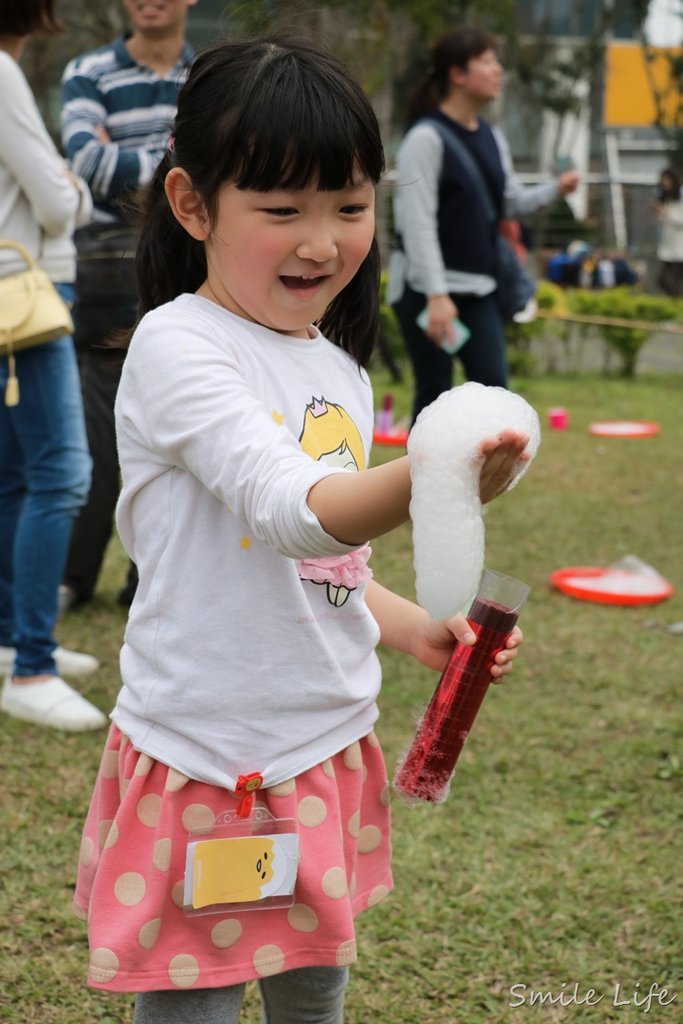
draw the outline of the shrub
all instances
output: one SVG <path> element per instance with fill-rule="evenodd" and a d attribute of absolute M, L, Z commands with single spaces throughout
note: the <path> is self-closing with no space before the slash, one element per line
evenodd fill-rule
<path fill-rule="evenodd" d="M 506 323 L 504 328 L 508 347 L 508 360 L 510 371 L 513 375 L 529 377 L 538 369 L 536 356 L 531 352 L 532 343 L 545 336 L 548 330 L 548 324 L 545 318 L 539 317 L 528 323 L 519 324 L 513 321 Z M 562 314 L 567 312 L 565 293 L 562 288 L 546 280 L 542 280 L 537 283 L 536 300 L 540 311 Z M 564 343 L 567 338 L 567 325 L 558 319 L 553 329 Z"/>
<path fill-rule="evenodd" d="M 669 298 L 646 294 L 623 286 L 612 289 L 600 290 L 575 289 L 567 291 L 567 304 L 570 312 L 590 317 L 637 321 L 654 325 L 651 327 L 632 327 L 625 325 L 616 326 L 597 323 L 596 327 L 606 344 L 617 352 L 621 360 L 621 375 L 632 378 L 635 374 L 639 352 L 658 323 L 683 319 L 683 303 Z"/>

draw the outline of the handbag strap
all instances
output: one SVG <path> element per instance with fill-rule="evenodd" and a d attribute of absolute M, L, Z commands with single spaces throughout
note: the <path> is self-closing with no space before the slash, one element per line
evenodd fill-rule
<path fill-rule="evenodd" d="M 449 128 L 439 121 L 433 118 L 424 118 L 420 123 L 429 125 L 435 129 L 444 143 L 465 167 L 476 186 L 487 217 L 493 223 L 498 224 L 498 217 L 481 169 L 478 163 L 466 147 Z"/>
<path fill-rule="evenodd" d="M 24 308 L 19 307 L 19 319 L 9 322 L 3 321 L 0 325 L 0 338 L 13 335 L 29 318 L 34 307 L 37 290 L 37 284 L 35 272 L 38 268 L 35 260 L 28 250 L 20 243 L 5 239 L 0 239 L 0 248 L 11 248 L 17 251 L 27 264 L 29 269 L 21 274 L 21 287 L 24 291 L 26 300 Z"/>
<path fill-rule="evenodd" d="M 23 244 L 7 239 L 0 239 L 0 248 L 11 248 L 18 252 L 24 260 L 30 269 L 36 269 L 37 265 L 36 261 L 28 250 Z"/>

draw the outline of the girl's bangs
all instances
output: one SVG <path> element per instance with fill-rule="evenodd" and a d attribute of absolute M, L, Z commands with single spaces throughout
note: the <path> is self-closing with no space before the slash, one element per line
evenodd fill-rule
<path fill-rule="evenodd" d="M 318 188 L 325 191 L 339 190 L 360 178 L 378 182 L 383 170 L 383 154 L 378 132 L 374 131 L 366 112 L 352 109 L 344 102 L 330 102 L 329 96 L 313 95 L 303 87 L 293 102 L 286 102 L 286 95 L 271 95 L 272 102 L 251 105 L 251 110 L 245 110 L 235 126 L 232 142 L 231 176 L 239 188 L 266 191 L 275 189 L 298 190 L 315 183 Z"/>

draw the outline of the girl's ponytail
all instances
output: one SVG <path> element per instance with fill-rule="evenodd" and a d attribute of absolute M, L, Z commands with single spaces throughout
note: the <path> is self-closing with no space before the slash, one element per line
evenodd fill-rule
<path fill-rule="evenodd" d="M 173 165 L 173 153 L 168 149 L 143 195 L 138 240 L 136 250 L 136 268 L 139 296 L 139 317 L 156 307 L 170 301 L 182 293 L 196 291 L 206 278 L 206 262 L 203 244 L 193 239 L 177 221 L 167 200 L 164 187 L 166 175 Z"/>

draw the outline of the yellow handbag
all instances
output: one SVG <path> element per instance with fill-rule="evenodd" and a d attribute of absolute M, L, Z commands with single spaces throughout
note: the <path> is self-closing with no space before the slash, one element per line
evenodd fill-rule
<path fill-rule="evenodd" d="M 0 248 L 11 248 L 17 251 L 27 264 L 27 270 L 0 278 L 0 355 L 8 356 L 9 370 L 4 403 L 10 407 L 19 403 L 19 389 L 15 369 L 14 353 L 19 350 L 39 345 L 64 335 L 73 334 L 73 324 L 68 307 L 44 271 L 39 268 L 35 260 L 22 244 L 0 238 Z"/>

